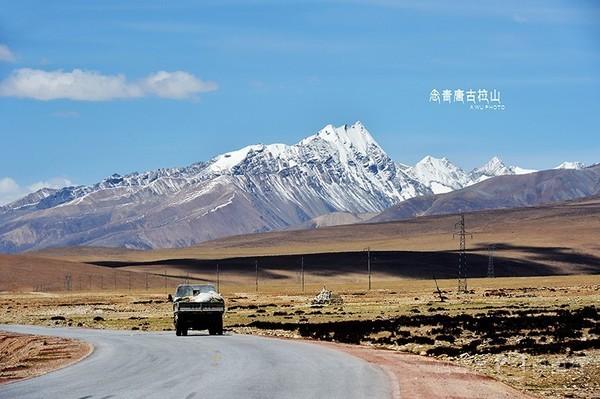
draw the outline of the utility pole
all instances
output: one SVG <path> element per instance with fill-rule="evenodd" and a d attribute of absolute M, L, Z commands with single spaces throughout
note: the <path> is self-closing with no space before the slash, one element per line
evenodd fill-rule
<path fill-rule="evenodd" d="M 256 288 L 256 292 L 258 292 L 258 283 L 259 285 L 258 280 L 258 260 L 255 260 L 255 266 L 256 278 L 255 282 Z"/>
<path fill-rule="evenodd" d="M 167 273 L 165 268 L 164 270 L 164 282 L 165 294 L 167 291 Z"/>
<path fill-rule="evenodd" d="M 114 289 L 116 292 L 117 288 L 117 274 L 116 269 L 113 273 L 114 281 Z"/>
<path fill-rule="evenodd" d="M 365 249 L 367 252 L 367 260 L 368 278 L 368 290 L 371 290 L 371 262 L 370 251 L 370 247 L 365 248 Z"/>
<path fill-rule="evenodd" d="M 436 286 L 436 290 L 441 302 L 443 302 L 445 301 L 445 297 L 444 297 L 442 292 L 439 287 L 439 286 L 435 277 L 435 275 L 433 275 L 433 278 Z"/>
<path fill-rule="evenodd" d="M 145 288 L 147 291 L 149 287 L 148 280 L 148 274 L 146 271 L 145 276 Z"/>
<path fill-rule="evenodd" d="M 495 276 L 494 263 L 493 256 L 494 258 L 494 253 L 495 245 L 491 244 L 488 250 L 489 259 L 488 257 L 488 266 L 487 277 L 490 278 L 494 278 Z"/>
<path fill-rule="evenodd" d="M 71 273 L 67 273 L 65 276 L 65 290 L 67 291 L 71 291 L 72 283 L 72 277 Z"/>
<path fill-rule="evenodd" d="M 130 292 L 131 290 L 131 282 L 132 284 L 131 277 L 131 271 L 129 271 L 128 274 L 128 288 Z"/>
<path fill-rule="evenodd" d="M 465 221 L 464 214 L 461 214 L 460 221 L 455 224 L 455 231 L 452 237 L 459 236 L 459 248 L 458 271 L 458 293 L 467 293 L 468 289 L 467 284 L 467 274 L 466 251 L 466 236 L 469 235 L 472 239 L 472 234 L 466 232 L 465 227 Z"/>
<path fill-rule="evenodd" d="M 220 292 L 220 274 L 219 263 L 217 263 L 216 266 L 216 273 L 217 279 L 216 277 L 217 292 Z"/>
<path fill-rule="evenodd" d="M 303 294 L 305 290 L 304 267 L 304 258 L 305 257 L 301 256 L 301 289 Z"/>

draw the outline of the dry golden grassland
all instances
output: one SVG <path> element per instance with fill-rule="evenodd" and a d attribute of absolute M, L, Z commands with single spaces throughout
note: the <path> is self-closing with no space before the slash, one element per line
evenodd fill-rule
<path fill-rule="evenodd" d="M 477 319 L 498 317 L 498 332 L 505 321 L 531 319 L 544 326 L 544 317 L 558 313 L 570 315 L 600 303 L 600 275 L 477 279 L 469 280 L 470 294 L 456 294 L 456 280 L 439 280 L 439 287 L 448 299 L 440 303 L 433 280 L 418 280 L 378 277 L 373 279 L 373 289 L 368 292 L 364 273 L 335 280 L 316 275 L 306 275 L 305 293 L 301 292 L 296 275 L 290 275 L 286 281 L 260 281 L 258 294 L 252 279 L 247 276 L 222 279 L 221 289 L 228 307 L 225 317 L 225 327 L 236 332 L 336 340 L 335 336 L 324 336 L 312 328 L 342 328 L 344 323 L 365 323 L 380 322 L 384 327 L 358 338 L 361 344 L 437 357 L 455 362 L 496 378 L 529 393 L 550 397 L 600 397 L 600 351 L 596 348 L 572 349 L 562 344 L 549 353 L 541 353 L 523 345 L 526 337 L 546 343 L 558 342 L 548 326 L 548 332 L 533 326 L 531 331 L 521 331 L 517 336 L 505 336 L 505 345 L 496 348 L 515 348 L 494 353 L 486 352 L 490 348 L 482 331 L 461 324 L 462 328 L 443 328 L 467 316 Z M 138 330 L 172 330 L 171 307 L 166 295 L 174 286 L 145 290 L 120 289 L 116 291 L 37 293 L 4 293 L 0 295 L 0 322 Z M 324 282 L 343 298 L 343 304 L 319 307 L 311 306 L 310 300 L 322 287 Z M 599 336 L 589 326 L 576 330 L 581 334 L 573 339 L 566 337 L 564 342 L 590 342 Z M 477 339 L 482 344 L 474 351 L 464 350 Z M 340 340 L 348 340 L 344 331 L 338 332 Z M 387 330 L 386 323 L 401 320 Z M 448 353 L 432 352 L 440 348 Z M 530 315 L 524 314 L 519 311 L 531 311 Z"/>
<path fill-rule="evenodd" d="M 477 212 L 465 215 L 467 228 L 474 236 L 467 241 L 470 276 L 486 276 L 489 245 L 495 245 L 494 262 L 498 276 L 522 276 L 469 279 L 470 294 L 456 294 L 456 279 L 437 280 L 445 302 L 440 302 L 432 276 L 454 276 L 457 243 L 452 234 L 457 215 L 425 217 L 389 223 L 340 226 L 313 230 L 275 232 L 224 238 L 188 248 L 143 251 L 103 248 L 58 248 L 20 255 L 0 255 L 0 323 L 15 323 L 141 330 L 172 330 L 171 306 L 166 297 L 180 282 L 217 282 L 216 265 L 220 262 L 219 287 L 226 299 L 225 327 L 236 332 L 336 341 L 374 346 L 450 360 L 499 379 L 526 392 L 551 398 L 568 397 L 600 397 L 600 308 L 600 198 L 594 198 L 560 204 L 518 209 Z M 342 305 L 314 306 L 309 301 L 325 286 L 343 297 Z M 372 290 L 367 290 L 366 247 L 373 257 Z M 305 259 L 305 291 L 301 292 L 300 260 Z M 256 292 L 255 259 L 259 261 L 259 284 Z"/>
<path fill-rule="evenodd" d="M 77 262 L 110 261 L 133 262 L 191 258 L 200 259 L 220 259 L 234 257 L 246 257 L 334 252 L 362 251 L 367 247 L 379 251 L 455 251 L 458 244 L 452 233 L 459 216 L 453 215 L 421 217 L 395 222 L 339 226 L 296 231 L 283 231 L 236 236 L 205 242 L 199 245 L 183 248 L 140 251 L 112 248 L 70 248 L 48 249 L 33 254 L 37 256 L 55 258 Z M 484 254 L 489 244 L 503 245 L 503 255 L 509 258 L 541 263 L 554 267 L 563 274 L 570 272 L 583 273 L 581 266 L 599 265 L 600 259 L 600 198 L 590 198 L 559 204 L 513 209 L 473 212 L 465 215 L 467 229 L 474 235 L 468 239 L 468 249 L 482 248 Z"/>

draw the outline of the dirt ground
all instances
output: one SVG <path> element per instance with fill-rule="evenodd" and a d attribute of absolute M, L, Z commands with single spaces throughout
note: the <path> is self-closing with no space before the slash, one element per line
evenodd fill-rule
<path fill-rule="evenodd" d="M 452 235 L 457 215 L 425 217 L 391 223 L 352 225 L 301 231 L 287 231 L 231 237 L 187 248 L 147 251 L 101 248 L 60 248 L 16 255 L 0 255 L 0 323 L 14 323 L 157 331 L 174 329 L 167 295 L 180 283 L 217 282 L 226 299 L 225 327 L 236 332 L 333 342 L 380 348 L 382 360 L 403 353 L 402 360 L 442 360 L 503 382 L 522 392 L 546 398 L 600 398 L 600 249 L 597 238 L 600 234 L 600 197 L 546 206 L 465 214 L 469 237 L 467 245 L 470 277 L 468 294 L 457 294 L 455 274 L 457 240 Z M 315 306 L 309 301 L 325 286 L 343 298 L 342 304 Z M 368 255 L 372 271 L 372 289 L 368 290 L 366 267 Z M 496 278 L 486 278 L 489 259 L 493 260 Z M 304 272 L 304 291 L 301 287 L 301 265 Z M 438 277 L 439 293 L 432 276 Z"/>
<path fill-rule="evenodd" d="M 325 343 L 337 350 L 341 350 L 380 366 L 387 372 L 393 385 L 393 398 L 425 398 L 500 399 L 525 399 L 533 397 L 508 386 L 496 380 L 455 364 L 421 356 L 394 351 L 374 350 L 370 347 L 340 344 Z"/>
<path fill-rule="evenodd" d="M 414 355 L 416 359 L 436 359 L 462 366 L 505 383 L 524 393 L 551 398 L 600 398 L 600 354 L 598 310 L 596 306 L 600 303 L 600 275 L 514 278 L 474 279 L 468 281 L 472 293 L 457 295 L 455 280 L 438 280 L 441 293 L 447 298 L 441 303 L 433 280 L 413 280 L 401 279 L 377 280 L 372 291 L 365 290 L 364 277 L 356 283 L 350 277 L 330 287 L 343 298 L 343 303 L 329 306 L 310 305 L 311 298 L 323 287 L 314 282 L 307 285 L 304 294 L 296 284 L 284 286 L 279 283 L 261 285 L 257 294 L 253 285 L 225 285 L 223 291 L 228 309 L 225 316 L 225 327 L 235 332 L 356 344 L 379 348 L 390 354 L 401 353 Z M 99 328 L 145 330 L 172 330 L 171 307 L 164 290 L 133 291 L 122 290 L 112 292 L 0 293 L 0 322 Z"/>
<path fill-rule="evenodd" d="M 0 331 L 0 384 L 40 375 L 65 366 L 84 358 L 92 351 L 92 347 L 87 343 L 75 340 L 44 336 L 24 335 Z"/>

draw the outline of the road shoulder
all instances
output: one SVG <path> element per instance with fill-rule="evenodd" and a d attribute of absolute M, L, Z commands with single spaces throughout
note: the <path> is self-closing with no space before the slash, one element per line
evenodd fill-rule
<path fill-rule="evenodd" d="M 461 366 L 422 356 L 411 354 L 362 346 L 318 341 L 314 341 L 314 343 L 340 350 L 377 365 L 384 369 L 390 378 L 392 385 L 393 398 L 429 398 L 485 398 L 494 399 L 507 398 L 530 399 L 534 398 L 492 378 L 478 374 Z"/>
<path fill-rule="evenodd" d="M 22 334 L 4 331 L 0 330 L 0 384 L 4 384 L 38 376 L 73 364 L 85 358 L 93 352 L 93 346 L 89 343 L 73 339 L 69 339 L 51 336 Z"/>

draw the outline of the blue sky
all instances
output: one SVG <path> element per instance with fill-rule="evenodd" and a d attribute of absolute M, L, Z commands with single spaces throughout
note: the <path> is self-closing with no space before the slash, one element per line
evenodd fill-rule
<path fill-rule="evenodd" d="M 362 1 L 328 1 L 86 2 L 5 2 L 0 10 L 0 204 L 42 185 L 89 184 L 111 174 L 185 165 L 253 143 L 294 143 L 329 123 L 338 125 L 361 120 L 393 159 L 412 165 L 426 155 L 445 156 L 468 171 L 498 154 L 506 163 L 537 169 L 550 168 L 566 160 L 600 163 L 600 4 L 596 2 L 519 1 L 474 2 Z M 498 89 L 504 111 L 475 111 L 463 104 L 430 104 L 430 90 L 434 89 Z M 68 88 L 56 84 L 75 79 Z"/>

